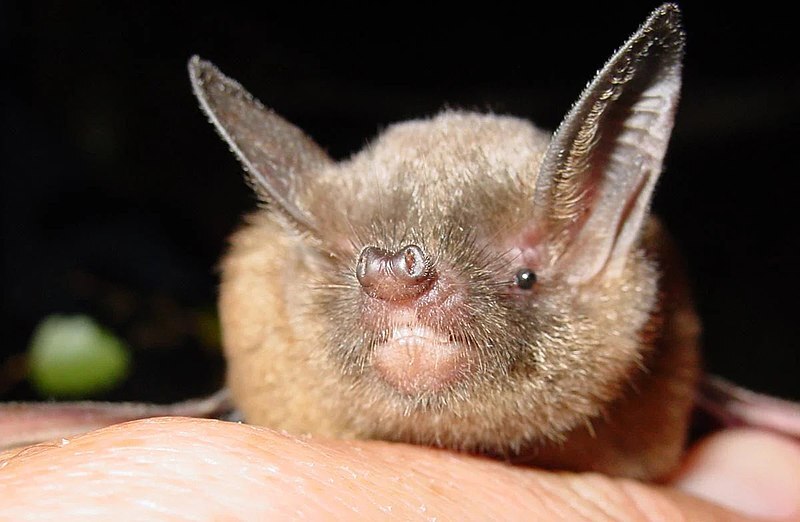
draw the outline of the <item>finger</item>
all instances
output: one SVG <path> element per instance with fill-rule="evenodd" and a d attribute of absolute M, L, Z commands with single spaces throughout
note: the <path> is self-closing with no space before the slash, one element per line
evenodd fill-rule
<path fill-rule="evenodd" d="M 4 503 L 2 514 L 16 521 L 57 515 L 58 520 L 135 519 L 239 519 L 256 520 L 272 518 L 346 519 L 394 518 L 404 520 L 473 520 L 530 518 L 536 520 L 744 520 L 721 508 L 682 493 L 669 493 L 631 481 L 618 481 L 594 474 L 557 474 L 508 466 L 498 462 L 419 447 L 378 442 L 323 441 L 298 438 L 247 425 L 195 419 L 161 418 L 122 424 L 67 441 L 25 449 L 0 462 L 0 498 L 14 500 Z"/>
<path fill-rule="evenodd" d="M 707 375 L 701 381 L 697 397 L 697 404 L 701 410 L 709 414 L 717 421 L 728 427 L 739 426 L 747 426 L 777 433 L 800 441 L 800 403 L 786 400 L 755 392 L 713 375 Z"/>
<path fill-rule="evenodd" d="M 723 431 L 710 437 L 698 445 L 689 453 L 686 464 L 674 481 L 674 485 L 682 490 L 750 515 L 775 520 L 800 520 L 800 445 L 790 439 L 764 432 L 747 429 Z"/>

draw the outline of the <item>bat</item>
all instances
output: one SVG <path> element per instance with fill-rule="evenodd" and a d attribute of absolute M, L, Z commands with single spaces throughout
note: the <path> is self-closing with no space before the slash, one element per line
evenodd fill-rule
<path fill-rule="evenodd" d="M 596 74 L 552 135 L 519 118 L 454 110 L 390 126 L 362 151 L 338 163 L 299 129 L 263 105 L 210 63 L 193 56 L 189 64 L 192 87 L 205 113 L 244 166 L 248 181 L 265 205 L 245 219 L 222 262 L 220 308 L 230 396 L 218 395 L 191 413 L 213 415 L 233 404 L 247 422 L 326 437 L 379 439 L 435 446 L 492 456 L 520 464 L 646 479 L 660 478 L 674 468 L 683 452 L 698 388 L 725 417 L 799 435 L 797 406 L 757 395 L 745 396 L 763 411 L 791 412 L 789 426 L 772 423 L 773 416 L 742 414 L 743 395 L 722 381 L 700 380 L 698 341 L 700 328 L 680 259 L 668 234 L 648 209 L 662 166 L 679 97 L 684 39 L 678 7 L 667 3 L 657 9 Z M 169 407 L 155 410 L 127 404 L 127 417 L 170 413 Z M 108 420 L 119 420 L 119 411 L 107 404 Z"/>
<path fill-rule="evenodd" d="M 250 184 L 267 204 L 235 234 L 223 263 L 220 305 L 230 393 L 248 422 L 330 437 L 376 438 L 446 447 L 544 466 L 647 478 L 663 475 L 676 463 L 683 449 L 698 375 L 697 320 L 670 241 L 648 208 L 668 144 L 679 93 L 684 39 L 675 5 L 659 7 L 595 76 L 552 136 L 520 118 L 456 111 L 391 126 L 362 152 L 337 163 L 300 130 L 275 114 L 209 63 L 194 57 L 189 66 L 194 91 L 208 117 L 244 165 Z"/>

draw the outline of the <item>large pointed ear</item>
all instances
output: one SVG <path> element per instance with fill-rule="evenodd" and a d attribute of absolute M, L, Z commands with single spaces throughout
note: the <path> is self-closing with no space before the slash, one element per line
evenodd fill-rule
<path fill-rule="evenodd" d="M 621 271 L 631 247 L 635 243 L 648 210 L 652 191 L 661 170 L 679 94 L 681 65 L 684 40 L 677 5 L 665 4 L 654 11 L 642 26 L 611 58 L 587 87 L 555 133 L 543 160 L 537 183 L 534 205 L 535 221 L 544 227 L 552 259 L 572 283 L 585 282 L 602 272 L 612 274 Z"/>
<path fill-rule="evenodd" d="M 316 168 L 332 162 L 328 155 L 312 140 L 298 128 L 285 120 L 253 98 L 240 84 L 224 75 L 210 63 L 194 55 L 189 62 L 189 71 L 193 90 L 205 113 L 242 163 L 248 175 L 248 180 L 260 197 L 273 204 L 297 226 L 311 232 L 315 231 L 314 223 L 306 211 L 298 206 L 296 195 L 304 180 Z"/>

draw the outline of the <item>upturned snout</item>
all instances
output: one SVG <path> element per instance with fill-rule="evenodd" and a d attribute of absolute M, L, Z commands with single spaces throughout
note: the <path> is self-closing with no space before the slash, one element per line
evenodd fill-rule
<path fill-rule="evenodd" d="M 372 246 L 365 247 L 360 253 L 356 267 L 356 276 L 363 289 L 369 296 L 386 301 L 406 301 L 419 298 L 427 292 L 436 280 L 437 276 L 431 262 L 420 247 L 416 245 L 410 244 L 393 252 L 380 248 Z"/>

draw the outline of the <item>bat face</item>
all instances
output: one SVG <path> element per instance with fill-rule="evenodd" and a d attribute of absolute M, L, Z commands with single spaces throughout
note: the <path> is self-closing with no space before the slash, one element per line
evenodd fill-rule
<path fill-rule="evenodd" d="M 402 425 L 409 416 L 474 417 L 472 424 L 482 431 L 496 431 L 520 418 L 525 420 L 524 436 L 548 437 L 558 433 L 553 425 L 571 426 L 619 393 L 619 387 L 645 354 L 638 337 L 655 304 L 655 271 L 643 253 L 634 253 L 621 274 L 574 285 L 554 254 L 546 230 L 533 213 L 536 182 L 549 137 L 523 120 L 465 113 L 446 113 L 426 121 L 409 122 L 392 127 L 367 150 L 346 162 L 321 169 L 300 201 L 321 239 L 301 246 L 300 282 L 294 287 L 303 298 L 291 313 L 315 317 L 322 324 L 317 333 L 303 343 L 325 347 L 322 354 L 345 385 L 360 390 L 365 402 L 380 402 L 384 426 L 392 416 Z M 380 436 L 398 431 L 395 425 Z"/>
<path fill-rule="evenodd" d="M 403 403 L 406 408 L 445 409 L 458 397 L 469 397 L 482 382 L 507 378 L 513 360 L 525 361 L 532 356 L 530 338 L 537 322 L 528 320 L 536 300 L 531 299 L 534 287 L 523 290 L 515 281 L 516 273 L 526 268 L 541 283 L 544 265 L 536 242 L 524 239 L 538 234 L 531 226 L 530 203 L 533 185 L 521 181 L 535 179 L 547 140 L 543 134 L 521 120 L 451 112 L 428 121 L 410 122 L 392 127 L 365 152 L 322 172 L 309 194 L 309 209 L 322 237 L 329 239 L 312 270 L 317 276 L 309 288 L 309 305 L 319 316 L 330 320 L 322 334 L 341 373 L 356 381 L 371 380 L 376 392 Z"/>
<path fill-rule="evenodd" d="M 655 476 L 671 468 L 683 443 L 696 368 L 696 321 L 679 276 L 673 274 L 667 239 L 647 212 L 669 138 L 679 87 L 683 39 L 675 5 L 658 8 L 594 78 L 552 137 L 521 119 L 456 111 L 392 126 L 363 151 L 340 163 L 333 162 L 309 137 L 252 98 L 240 85 L 197 57 L 190 62 L 191 82 L 204 110 L 247 169 L 252 186 L 267 203 L 234 237 L 224 263 L 220 303 L 232 395 L 249 422 L 329 436 L 379 438 L 451 447 L 572 469 L 590 469 L 634 476 Z"/>

